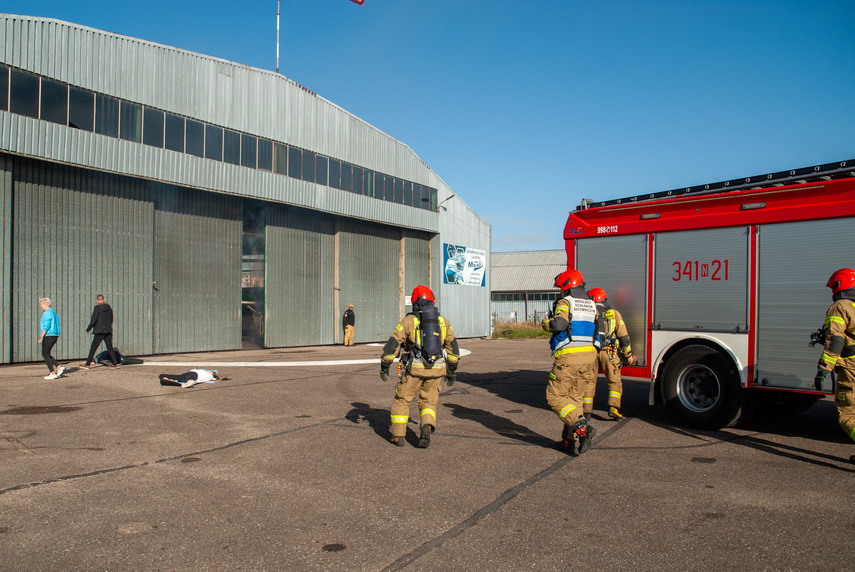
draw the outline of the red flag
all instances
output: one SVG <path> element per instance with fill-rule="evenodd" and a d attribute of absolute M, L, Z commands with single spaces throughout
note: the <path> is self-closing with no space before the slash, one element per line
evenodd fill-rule
<path fill-rule="evenodd" d="M 363 5 L 364 4 L 364 0 L 350 0 L 353 2 L 359 5 Z"/>

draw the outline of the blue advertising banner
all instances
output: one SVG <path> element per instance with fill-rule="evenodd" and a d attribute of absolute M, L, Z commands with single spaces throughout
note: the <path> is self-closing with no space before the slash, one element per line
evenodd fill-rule
<path fill-rule="evenodd" d="M 455 284 L 485 287 L 486 251 L 469 248 L 462 246 L 444 243 L 444 252 L 443 256 L 445 265 L 444 284 Z"/>

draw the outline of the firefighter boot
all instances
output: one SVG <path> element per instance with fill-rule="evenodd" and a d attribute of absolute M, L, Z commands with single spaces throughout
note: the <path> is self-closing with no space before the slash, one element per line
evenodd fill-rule
<path fill-rule="evenodd" d="M 399 447 L 403 447 L 406 443 L 405 436 L 392 436 L 390 440 L 392 444 L 393 444 Z"/>
<path fill-rule="evenodd" d="M 563 426 L 561 439 L 560 446 L 563 452 L 570 454 L 574 453 L 575 449 L 575 442 L 572 434 L 571 429 L 568 425 L 564 424 Z"/>
<path fill-rule="evenodd" d="M 418 448 L 426 448 L 430 445 L 431 433 L 433 428 L 430 424 L 421 425 L 420 436 L 418 443 Z"/>
<path fill-rule="evenodd" d="M 620 412 L 619 408 L 618 407 L 610 406 L 608 412 L 609 417 L 615 420 L 619 420 L 623 418 L 623 416 Z"/>
<path fill-rule="evenodd" d="M 588 413 L 584 413 L 584 417 L 586 420 L 590 420 L 591 418 L 592 412 L 586 412 Z"/>
<path fill-rule="evenodd" d="M 586 419 L 580 419 L 573 425 L 573 430 L 579 441 L 579 448 L 578 453 L 580 455 L 590 449 L 594 437 L 596 433 L 595 428 L 587 423 Z"/>

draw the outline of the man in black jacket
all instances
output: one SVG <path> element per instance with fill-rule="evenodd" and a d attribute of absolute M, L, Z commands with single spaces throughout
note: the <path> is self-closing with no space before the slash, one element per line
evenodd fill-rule
<path fill-rule="evenodd" d="M 99 294 L 96 298 L 97 303 L 94 307 L 90 323 L 86 330 L 86 333 L 93 331 L 94 336 L 88 357 L 85 363 L 79 366 L 84 369 L 89 369 L 96 351 L 100 347 L 102 340 L 105 343 L 112 363 L 110 367 L 115 368 L 119 367 L 114 351 L 112 342 L 113 334 L 112 326 L 113 322 L 113 311 L 109 304 L 107 304 L 103 295 Z"/>

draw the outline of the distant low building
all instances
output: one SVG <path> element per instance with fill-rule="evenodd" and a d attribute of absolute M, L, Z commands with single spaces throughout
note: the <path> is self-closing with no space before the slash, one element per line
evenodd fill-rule
<path fill-rule="evenodd" d="M 554 286 L 554 277 L 567 269 L 567 256 L 564 250 L 512 252 L 493 252 L 491 263 L 491 313 L 493 321 L 499 320 L 515 322 L 524 321 L 539 321 L 551 307 L 558 294 Z"/>

